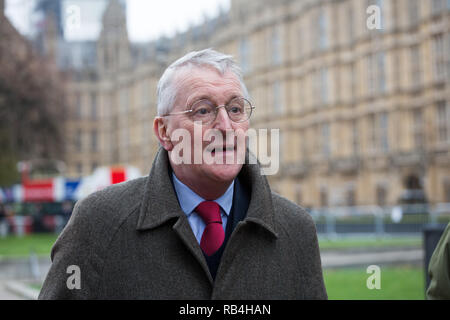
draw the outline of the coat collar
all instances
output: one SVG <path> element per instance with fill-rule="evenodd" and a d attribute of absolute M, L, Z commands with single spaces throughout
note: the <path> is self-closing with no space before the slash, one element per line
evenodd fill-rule
<path fill-rule="evenodd" d="M 166 150 L 160 147 L 153 163 L 152 168 L 145 184 L 145 190 L 141 204 L 137 226 L 137 230 L 153 229 L 172 219 L 179 218 L 184 215 L 179 205 L 172 183 L 170 179 L 168 154 Z M 266 178 L 260 174 L 260 168 L 258 164 L 249 164 L 248 159 L 255 160 L 254 156 L 248 152 L 245 163 L 239 174 L 241 181 L 243 181 L 246 187 L 251 188 L 251 198 L 246 218 L 243 221 L 254 223 L 264 228 L 276 238 L 278 235 L 275 228 L 274 221 L 274 213 L 270 188 Z"/>

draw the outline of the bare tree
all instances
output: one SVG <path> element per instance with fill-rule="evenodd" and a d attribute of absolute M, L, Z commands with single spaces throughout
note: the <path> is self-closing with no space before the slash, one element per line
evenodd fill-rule
<path fill-rule="evenodd" d="M 38 56 L 32 49 L 30 45 L 3 16 L 0 22 L 0 141 L 0 185 L 12 183 L 17 178 L 17 174 L 11 174 L 11 170 L 16 171 L 15 161 L 26 160 L 37 158 L 50 159 L 57 159 L 62 157 L 63 145 L 63 129 L 65 110 L 64 78 L 57 70 L 53 62 L 43 57 Z"/>

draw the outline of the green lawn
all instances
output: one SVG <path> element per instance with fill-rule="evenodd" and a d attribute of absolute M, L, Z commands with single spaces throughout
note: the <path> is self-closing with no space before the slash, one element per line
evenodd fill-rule
<path fill-rule="evenodd" d="M 392 266 L 381 266 L 380 289 L 368 289 L 366 283 L 371 274 L 366 273 L 366 268 L 325 269 L 324 272 L 324 279 L 328 294 L 330 300 L 422 300 L 426 297 L 424 291 L 425 284 L 423 268 L 415 266 L 400 266 L 396 267 Z"/>
<path fill-rule="evenodd" d="M 324 238 L 319 238 L 319 245 L 321 250 L 345 249 L 360 248 L 371 248 L 420 247 L 422 244 L 422 239 L 419 235 L 418 237 L 397 237 L 375 238 L 364 237 L 356 238 L 339 238 L 335 240 L 331 240 Z M 4 238 L 0 238 L 0 256 L 14 257 L 21 256 L 27 256 L 32 250 L 39 255 L 49 255 L 51 248 L 57 237 L 57 234 L 33 234 L 21 237 L 11 236 Z"/>
<path fill-rule="evenodd" d="M 49 255 L 53 244 L 55 242 L 58 235 L 54 234 L 34 234 L 30 235 L 26 235 L 22 237 L 13 236 L 9 236 L 5 238 L 0 238 L 0 257 L 24 257 L 29 256 L 30 252 L 34 252 L 38 255 Z"/>

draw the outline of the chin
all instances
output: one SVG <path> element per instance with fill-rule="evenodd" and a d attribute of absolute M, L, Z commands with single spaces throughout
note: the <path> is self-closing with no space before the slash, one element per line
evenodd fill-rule
<path fill-rule="evenodd" d="M 236 178 L 242 168 L 242 164 L 214 164 L 208 166 L 207 174 L 211 177 L 218 182 L 230 182 Z"/>

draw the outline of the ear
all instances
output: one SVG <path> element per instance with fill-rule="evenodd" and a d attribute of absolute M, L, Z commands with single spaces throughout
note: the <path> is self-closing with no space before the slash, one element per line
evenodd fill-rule
<path fill-rule="evenodd" d="M 167 126 L 164 120 L 164 118 L 156 116 L 154 120 L 153 127 L 155 136 L 156 136 L 163 148 L 167 150 L 167 151 L 171 151 L 174 147 L 169 135 L 168 134 L 167 130 Z"/>

